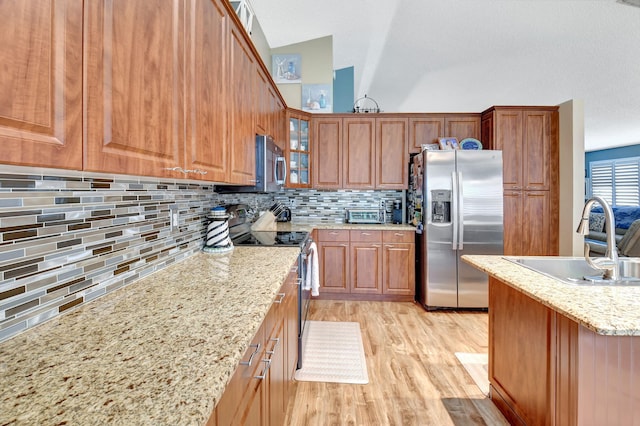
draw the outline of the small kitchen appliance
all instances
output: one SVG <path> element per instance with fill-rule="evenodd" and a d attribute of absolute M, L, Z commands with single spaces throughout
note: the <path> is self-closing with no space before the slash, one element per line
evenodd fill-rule
<path fill-rule="evenodd" d="M 403 223 L 402 204 L 403 203 L 399 200 L 395 200 L 393 204 L 394 204 L 392 215 L 392 223 L 396 224 L 400 224 Z"/>
<path fill-rule="evenodd" d="M 385 209 L 354 208 L 352 209 L 345 209 L 345 219 L 347 223 L 370 224 L 381 224 L 385 223 L 386 219 L 386 214 Z"/>

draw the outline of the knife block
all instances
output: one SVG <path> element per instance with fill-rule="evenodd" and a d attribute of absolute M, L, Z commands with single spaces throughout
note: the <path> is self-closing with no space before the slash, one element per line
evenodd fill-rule
<path fill-rule="evenodd" d="M 259 217 L 251 226 L 252 231 L 277 231 L 276 217 L 271 211 L 267 211 L 260 215 Z"/>

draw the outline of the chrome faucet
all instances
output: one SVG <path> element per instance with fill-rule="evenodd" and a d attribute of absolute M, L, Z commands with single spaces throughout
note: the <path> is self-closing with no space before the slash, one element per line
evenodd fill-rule
<path fill-rule="evenodd" d="M 594 203 L 598 202 L 602 206 L 605 216 L 605 231 L 606 235 L 607 249 L 604 257 L 591 259 L 590 255 L 590 248 L 589 244 L 585 242 L 584 247 L 584 253 L 585 259 L 590 266 L 596 269 L 603 271 L 603 279 L 618 280 L 620 277 L 618 257 L 618 252 L 615 239 L 615 218 L 611 206 L 601 197 L 595 196 L 586 201 L 576 233 L 587 235 L 589 231 L 589 215 Z"/>

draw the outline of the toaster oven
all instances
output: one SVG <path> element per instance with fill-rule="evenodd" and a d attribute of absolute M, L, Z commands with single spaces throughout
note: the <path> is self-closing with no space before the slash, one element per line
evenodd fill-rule
<path fill-rule="evenodd" d="M 381 224 L 385 223 L 386 219 L 386 213 L 384 209 L 367 209 L 362 208 L 358 209 L 345 209 L 345 220 L 347 223 L 362 224 Z"/>

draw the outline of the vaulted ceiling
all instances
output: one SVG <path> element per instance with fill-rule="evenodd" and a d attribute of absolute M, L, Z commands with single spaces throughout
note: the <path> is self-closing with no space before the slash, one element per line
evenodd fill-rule
<path fill-rule="evenodd" d="M 384 112 L 479 112 L 492 105 L 556 105 L 572 99 L 584 101 L 585 129 L 585 150 L 592 150 L 640 143 L 640 9 L 611 0 L 254 0 L 250 0 L 271 49 L 330 35 L 333 36 L 333 69 L 355 66 L 355 98 L 366 94 L 376 100 Z"/>

